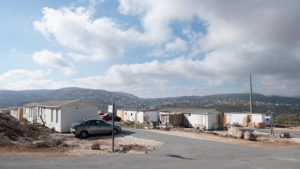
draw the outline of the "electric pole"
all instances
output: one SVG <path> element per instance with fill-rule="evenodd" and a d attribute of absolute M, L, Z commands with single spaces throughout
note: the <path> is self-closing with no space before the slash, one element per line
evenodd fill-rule
<path fill-rule="evenodd" d="M 249 75 L 250 79 L 250 113 L 253 113 L 253 106 L 252 93 L 252 79 L 251 74 Z"/>

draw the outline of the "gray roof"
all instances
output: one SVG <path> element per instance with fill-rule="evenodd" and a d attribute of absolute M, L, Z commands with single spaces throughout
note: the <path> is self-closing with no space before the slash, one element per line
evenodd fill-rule
<path fill-rule="evenodd" d="M 207 109 L 191 108 L 164 108 L 159 111 L 164 112 L 179 112 L 185 114 L 208 114 L 216 112 L 218 112 L 217 110 L 213 109 Z"/>
<path fill-rule="evenodd" d="M 48 107 L 58 107 L 58 108 L 66 105 L 78 102 L 83 102 L 94 105 L 98 107 L 99 107 L 98 105 L 84 101 L 80 100 L 59 100 L 57 101 L 50 101 L 42 102 L 38 102 L 30 103 L 23 106 L 26 107 L 33 107 L 37 106 Z"/>
<path fill-rule="evenodd" d="M 242 112 L 223 112 L 226 114 L 272 114 L 272 112 L 265 113 L 261 113 L 255 112 L 252 113 L 244 111 Z"/>

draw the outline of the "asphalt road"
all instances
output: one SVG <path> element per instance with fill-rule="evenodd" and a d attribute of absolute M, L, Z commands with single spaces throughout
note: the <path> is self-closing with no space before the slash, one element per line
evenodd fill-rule
<path fill-rule="evenodd" d="M 109 156 L 91 157 L 6 157 L 0 158 L 0 169 L 62 169 L 66 168 L 75 169 L 101 168 L 124 169 L 128 168 L 133 169 L 188 169 L 192 168 L 215 169 L 219 168 L 226 169 L 256 169 L 300 169 L 300 146 L 287 148 L 263 148 L 229 144 L 203 140 L 192 139 L 155 133 L 143 130 L 128 129 L 131 133 L 132 136 L 157 140 L 164 142 L 164 145 L 160 147 L 155 151 L 148 154 L 142 155 L 118 154 Z"/>

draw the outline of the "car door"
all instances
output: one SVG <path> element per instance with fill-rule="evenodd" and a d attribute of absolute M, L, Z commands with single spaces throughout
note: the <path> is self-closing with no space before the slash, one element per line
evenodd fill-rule
<path fill-rule="evenodd" d="M 112 129 L 111 130 L 111 126 L 107 123 L 103 121 L 99 120 L 96 121 L 96 122 L 98 129 L 97 133 L 98 131 L 99 135 L 101 132 L 101 134 L 105 134 L 110 133 Z"/>
<path fill-rule="evenodd" d="M 96 120 L 91 120 L 89 121 L 88 121 L 85 123 L 85 127 L 88 133 L 91 134 L 97 134 L 97 131 Z"/>

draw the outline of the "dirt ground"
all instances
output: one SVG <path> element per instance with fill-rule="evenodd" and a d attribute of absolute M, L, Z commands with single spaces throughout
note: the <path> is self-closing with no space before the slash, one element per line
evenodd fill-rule
<path fill-rule="evenodd" d="M 27 147 L 24 145 L 16 145 L 6 146 L 0 147 L 0 156 L 94 156 L 111 155 L 112 153 L 111 140 L 111 136 L 96 136 L 85 139 L 76 138 L 73 134 L 67 134 L 53 133 L 51 135 L 52 139 L 57 140 L 64 140 L 64 144 L 68 144 L 68 147 L 57 147 L 39 148 L 35 148 Z M 159 146 L 160 146 L 164 143 L 161 142 L 139 138 L 128 135 L 120 134 L 115 139 L 115 152 L 118 153 L 144 154 L 154 150 Z M 95 143 L 100 143 L 100 150 L 92 150 L 91 147 Z"/>
<path fill-rule="evenodd" d="M 56 137 L 63 137 L 67 139 L 65 143 L 69 144 L 72 148 L 65 152 L 67 155 L 72 156 L 94 156 L 110 154 L 112 150 L 112 143 L 111 136 L 97 136 L 86 139 L 83 139 L 77 138 L 70 134 L 57 134 Z M 124 152 L 128 153 L 141 154 L 147 153 L 156 149 L 156 147 L 161 146 L 162 142 L 134 137 L 129 135 L 119 134 L 115 139 L 115 152 L 124 153 Z M 100 145 L 100 150 L 91 150 L 91 146 L 95 143 L 99 143 Z M 129 147 L 129 150 L 124 151 L 124 146 L 127 150 Z"/>
<path fill-rule="evenodd" d="M 278 127 L 274 128 L 274 130 L 278 130 L 289 131 L 300 131 L 300 126 L 295 126 L 297 127 L 284 127 L 286 128 Z"/>
<path fill-rule="evenodd" d="M 255 133 L 253 134 L 259 135 L 257 139 L 259 141 L 251 141 L 242 139 L 238 139 L 230 137 L 225 136 L 226 131 L 203 132 L 201 132 L 198 130 L 188 130 L 181 128 L 176 128 L 168 131 L 164 130 L 150 130 L 148 131 L 164 134 L 174 135 L 177 136 L 191 138 L 196 139 L 213 141 L 226 143 L 244 145 L 248 146 L 267 147 L 282 147 L 299 146 L 300 144 L 295 141 L 292 139 L 283 139 L 285 138 L 278 139 L 278 138 L 274 136 L 272 137 L 263 133 Z"/>

